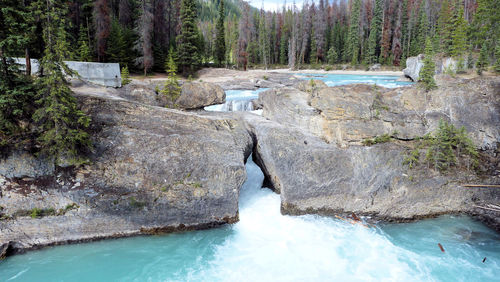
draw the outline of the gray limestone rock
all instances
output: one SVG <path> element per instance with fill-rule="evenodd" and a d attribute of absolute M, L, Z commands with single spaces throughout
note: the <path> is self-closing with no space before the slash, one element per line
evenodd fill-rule
<path fill-rule="evenodd" d="M 197 109 L 212 105 L 225 103 L 226 96 L 224 90 L 219 86 L 211 83 L 203 82 L 190 82 L 182 85 L 181 90 L 181 96 L 177 99 L 176 103 L 180 108 L 185 109 Z"/>

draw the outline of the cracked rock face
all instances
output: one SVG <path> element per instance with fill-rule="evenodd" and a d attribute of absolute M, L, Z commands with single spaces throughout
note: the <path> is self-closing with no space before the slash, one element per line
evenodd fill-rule
<path fill-rule="evenodd" d="M 180 108 L 185 109 L 199 109 L 208 106 L 217 104 L 221 104 L 225 103 L 226 96 L 224 90 L 219 86 L 211 83 L 203 82 L 189 82 L 182 85 L 181 90 L 181 94 L 176 103 Z"/>
<path fill-rule="evenodd" d="M 266 175 L 268 183 L 281 194 L 282 212 L 292 214 L 316 213 L 329 214 L 357 212 L 388 220 L 405 220 L 447 213 L 462 212 L 477 214 L 475 206 L 481 203 L 500 203 L 500 191 L 492 189 L 472 189 L 463 187 L 462 183 L 498 183 L 498 145 L 500 141 L 500 81 L 498 77 L 467 80 L 440 80 L 440 88 L 427 94 L 415 88 L 388 89 L 363 85 L 321 88 L 306 92 L 293 88 L 285 88 L 261 93 L 259 99 L 265 120 L 246 116 L 246 122 L 256 141 L 255 156 Z M 436 129 L 441 118 L 459 127 L 464 125 L 476 146 L 487 151 L 492 165 L 487 175 L 477 176 L 470 172 L 458 170 L 445 174 L 441 174 L 424 166 L 411 170 L 403 164 L 403 159 L 414 146 L 411 140 Z M 361 146 L 361 141 L 383 134 L 393 134 L 398 140 L 369 147 Z M 490 214 L 498 229 L 498 215 Z"/>
<path fill-rule="evenodd" d="M 365 139 L 384 134 L 393 134 L 402 139 L 407 140 L 422 136 L 436 129 L 441 119 L 448 121 L 458 127 L 464 126 L 480 149 L 495 149 L 500 139 L 500 111 L 499 78 L 479 79 L 461 80 L 441 81 L 439 89 L 426 93 L 415 88 L 404 88 L 388 89 L 381 87 L 365 85 L 353 85 L 334 87 L 318 87 L 313 91 L 301 85 L 297 88 L 283 88 L 261 93 L 258 101 L 263 107 L 263 116 L 278 123 L 296 126 L 315 135 L 329 143 L 333 143 L 343 146 L 360 143 Z"/>
<path fill-rule="evenodd" d="M 48 166 L 44 162 L 28 155 L 22 158 L 6 159 L 0 163 L 0 170 L 3 176 L 0 188 L 0 205 L 6 218 L 0 221 L 0 243 L 12 242 L 16 249 L 30 248 L 51 244 L 144 233 L 208 227 L 238 220 L 238 201 L 239 189 L 246 177 L 244 161 L 251 151 L 252 141 L 244 126 L 235 118 L 207 116 L 150 106 L 124 100 L 92 96 L 79 93 L 78 97 L 83 110 L 92 117 L 94 148 L 90 164 L 77 169 Z M 30 213 L 34 208 L 43 209 L 50 214 L 40 218 L 30 218 Z"/>

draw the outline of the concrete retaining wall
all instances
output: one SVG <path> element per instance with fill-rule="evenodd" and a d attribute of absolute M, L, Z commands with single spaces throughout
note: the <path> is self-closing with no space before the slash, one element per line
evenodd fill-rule
<path fill-rule="evenodd" d="M 70 69 L 77 72 L 83 80 L 99 85 L 111 87 L 121 87 L 121 77 L 120 68 L 118 63 L 102 63 L 86 62 L 68 61 L 64 61 Z M 33 59 L 32 58 L 31 63 L 32 70 L 31 71 L 33 75 L 39 72 L 39 64 L 37 60 Z M 14 58 L 15 62 L 25 67 L 26 61 L 24 58 Z"/>

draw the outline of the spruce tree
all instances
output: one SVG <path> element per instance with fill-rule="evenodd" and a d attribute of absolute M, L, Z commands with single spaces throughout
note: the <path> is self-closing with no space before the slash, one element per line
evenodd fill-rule
<path fill-rule="evenodd" d="M 383 5 L 383 0 L 375 0 L 375 6 L 373 16 L 370 26 L 370 34 L 368 40 L 368 51 L 367 62 L 370 64 L 376 63 L 378 59 L 377 51 L 379 47 L 381 28 L 382 28 L 383 8 L 382 3 Z"/>
<path fill-rule="evenodd" d="M 327 58 L 328 64 L 332 64 L 332 65 L 336 63 L 338 58 L 338 56 L 337 52 L 336 52 L 334 47 L 332 45 L 329 50 L 327 54 Z"/>
<path fill-rule="evenodd" d="M 122 86 L 125 85 L 129 84 L 131 82 L 130 77 L 130 75 L 128 67 L 125 65 L 126 66 L 122 67 L 121 72 Z"/>
<path fill-rule="evenodd" d="M 424 5 L 421 5 L 420 11 L 419 14 L 419 22 L 418 26 L 417 41 L 413 43 L 416 46 L 417 54 L 423 53 L 421 52 L 424 51 L 424 43 L 426 43 L 426 40 L 428 35 L 429 29 L 429 25 L 427 16 Z"/>
<path fill-rule="evenodd" d="M 224 21 L 225 15 L 224 6 L 224 2 L 225 1 L 221 0 L 219 4 L 219 13 L 216 26 L 216 34 L 215 51 L 215 55 L 216 63 L 220 66 L 224 65 L 225 59 L 226 48 L 225 41 L 225 34 Z"/>
<path fill-rule="evenodd" d="M 450 54 L 450 47 L 452 43 L 452 30 L 451 13 L 449 0 L 442 0 L 440 12 L 437 24 L 437 34 L 439 39 L 440 45 L 440 50 L 446 55 Z"/>
<path fill-rule="evenodd" d="M 500 73 L 500 38 L 499 38 L 496 45 L 495 54 L 496 58 L 495 67 L 495 71 L 498 73 Z"/>
<path fill-rule="evenodd" d="M 43 32 L 46 45 L 44 56 L 40 62 L 40 67 L 44 69 L 44 75 L 39 78 L 36 83 L 38 89 L 35 102 L 38 107 L 33 116 L 39 132 L 38 143 L 43 153 L 56 157 L 56 162 L 60 163 L 60 159 L 65 159 L 65 163 L 76 165 L 82 163 L 86 160 L 81 154 L 87 152 L 91 145 L 90 136 L 86 130 L 90 123 L 90 118 L 78 109 L 76 98 L 72 94 L 69 84 L 64 75 L 74 73 L 65 65 L 64 60 L 70 55 L 65 28 L 66 23 L 64 17 L 67 13 L 63 5 L 57 5 L 52 1 L 47 1 L 44 7 L 44 28 Z"/>
<path fill-rule="evenodd" d="M 32 31 L 33 27 L 27 20 L 30 15 L 28 9 L 23 5 L 22 1 L 13 0 L 1 1 L 0 14 L 0 152 L 6 152 L 5 148 L 11 146 L 23 146 L 24 135 L 29 131 L 28 125 L 34 108 L 32 103 L 34 94 L 34 90 L 32 81 L 31 74 L 26 75 L 19 68 L 11 58 L 26 47 L 29 42 L 29 39 L 26 33 Z"/>
<path fill-rule="evenodd" d="M 408 0 L 403 0 L 402 5 L 402 28 L 401 32 L 402 42 L 402 48 L 403 50 L 401 67 L 402 65 L 403 69 L 406 65 L 406 59 L 408 56 L 406 47 L 408 42 L 408 23 L 409 25 L 408 19 L 409 21 L 408 14 Z"/>
<path fill-rule="evenodd" d="M 181 26 L 181 32 L 177 39 L 178 39 L 178 47 L 179 65 L 182 71 L 182 74 L 186 76 L 193 73 L 199 65 L 201 60 L 198 45 L 199 43 L 196 22 L 197 17 L 196 4 L 194 0 L 182 0 L 180 12 Z"/>
<path fill-rule="evenodd" d="M 106 57 L 109 62 L 120 63 L 121 67 L 127 64 L 126 55 L 126 47 L 121 26 L 116 19 L 112 19 L 111 28 L 109 36 L 107 40 L 108 46 L 106 52 Z"/>
<path fill-rule="evenodd" d="M 429 91 L 437 87 L 436 83 L 434 79 L 435 71 L 435 65 L 433 56 L 434 54 L 432 47 L 432 43 L 430 38 L 426 38 L 425 51 L 424 65 L 421 70 L 419 75 L 419 79 L 422 84 L 423 88 L 427 91 Z"/>
<path fill-rule="evenodd" d="M 482 75 L 483 71 L 485 70 L 488 65 L 488 61 L 487 48 L 486 42 L 484 42 L 480 51 L 479 59 L 478 60 L 476 65 L 477 73 L 478 75 Z"/>
<path fill-rule="evenodd" d="M 92 57 L 91 52 L 89 45 L 89 40 L 88 36 L 87 29 L 82 26 L 84 25 L 81 25 L 79 34 L 78 43 L 77 59 L 84 62 L 88 62 L 92 61 Z"/>
<path fill-rule="evenodd" d="M 467 46 L 467 34 L 466 36 L 467 28 L 467 24 L 464 18 L 464 10 L 462 6 L 458 11 L 458 14 L 455 15 L 453 20 L 452 43 L 450 50 L 450 56 L 456 57 L 463 56 L 466 50 Z"/>
<path fill-rule="evenodd" d="M 175 105 L 175 101 L 177 100 L 181 93 L 181 89 L 178 82 L 177 77 L 177 67 L 173 57 L 174 50 L 171 47 L 166 64 L 166 71 L 168 76 L 163 89 L 161 92 L 164 95 Z"/>
<path fill-rule="evenodd" d="M 359 61 L 360 40 L 359 35 L 359 31 L 361 4 L 361 0 L 354 0 L 353 4 L 352 9 L 349 28 L 349 35 L 348 39 L 349 43 L 349 46 L 347 51 L 349 56 L 348 59 L 350 59 L 353 66 L 357 65 Z"/>

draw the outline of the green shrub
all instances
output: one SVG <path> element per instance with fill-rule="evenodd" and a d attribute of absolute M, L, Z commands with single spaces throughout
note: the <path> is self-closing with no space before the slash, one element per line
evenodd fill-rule
<path fill-rule="evenodd" d="M 363 145 L 368 146 L 374 145 L 376 144 L 390 142 L 392 139 L 394 137 L 389 134 L 384 134 L 382 135 L 374 137 L 376 138 L 370 139 L 372 138 L 364 139 L 362 142 Z"/>
<path fill-rule="evenodd" d="M 30 216 L 32 218 L 38 218 L 42 216 L 43 211 L 41 209 L 37 208 L 33 208 L 31 211 Z"/>
<path fill-rule="evenodd" d="M 122 85 L 126 85 L 130 83 L 131 82 L 130 78 L 130 74 L 128 68 L 128 66 L 126 66 L 122 68 L 121 73 Z"/>
<path fill-rule="evenodd" d="M 176 73 L 177 71 L 177 67 L 173 58 L 171 54 L 173 53 L 172 48 L 171 51 L 167 60 L 166 66 L 167 68 L 167 72 L 168 76 L 166 82 L 165 82 L 163 90 L 161 90 L 161 93 L 166 96 L 173 102 L 175 107 L 175 102 L 179 97 L 181 93 L 181 87 L 179 86 L 179 82 L 178 82 Z M 191 74 L 190 76 L 190 80 L 192 80 Z"/>
<path fill-rule="evenodd" d="M 479 58 L 476 64 L 477 73 L 478 75 L 482 75 L 482 73 L 486 68 L 488 65 L 488 59 L 486 42 L 484 42 L 480 51 Z"/>
<path fill-rule="evenodd" d="M 438 88 L 434 79 L 435 69 L 435 64 L 433 58 L 434 53 L 433 51 L 431 42 L 429 38 L 428 37 L 426 41 L 425 52 L 424 65 L 420 71 L 419 76 L 419 77 L 421 84 L 426 91 L 429 91 L 433 89 Z"/>
<path fill-rule="evenodd" d="M 420 164 L 420 149 L 426 149 L 424 160 L 427 166 L 441 171 L 445 171 L 450 168 L 456 166 L 464 166 L 469 169 L 478 167 L 478 160 L 479 154 L 474 146 L 472 141 L 468 136 L 464 127 L 458 128 L 441 119 L 438 129 L 433 134 L 429 134 L 421 138 L 416 149 L 412 151 L 405 157 L 404 164 L 408 164 L 411 169 Z"/>

